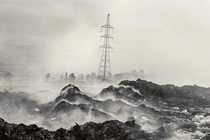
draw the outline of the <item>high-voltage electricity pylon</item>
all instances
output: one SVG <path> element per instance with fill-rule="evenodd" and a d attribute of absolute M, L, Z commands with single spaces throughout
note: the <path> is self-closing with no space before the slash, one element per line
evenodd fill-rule
<path fill-rule="evenodd" d="M 113 29 L 114 29 L 110 24 L 110 14 L 108 14 L 107 17 L 106 24 L 104 26 L 100 26 L 105 29 L 105 34 L 102 36 L 101 36 L 104 40 L 104 44 L 101 46 L 100 46 L 102 49 L 102 54 L 99 67 L 98 74 L 99 79 L 104 80 L 110 80 L 111 76 L 111 71 L 110 54 L 110 49 L 111 49 L 113 48 L 109 45 L 110 43 L 110 39 L 112 39 L 114 38 L 110 36 L 110 30 Z"/>

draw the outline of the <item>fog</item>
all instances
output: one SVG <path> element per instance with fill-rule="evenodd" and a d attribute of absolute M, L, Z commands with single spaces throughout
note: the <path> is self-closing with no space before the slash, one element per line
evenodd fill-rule
<path fill-rule="evenodd" d="M 50 72 L 55 74 L 67 71 L 78 73 L 84 73 L 97 72 L 101 53 L 99 47 L 101 44 L 99 36 L 103 34 L 100 30 L 100 26 L 104 24 L 108 13 L 111 13 L 111 24 L 116 29 L 113 34 L 114 39 L 112 45 L 114 49 L 111 55 L 112 73 L 117 73 L 142 69 L 154 75 L 150 80 L 161 83 L 173 83 L 178 85 L 193 84 L 208 86 L 210 81 L 208 75 L 210 69 L 208 60 L 209 58 L 209 41 L 208 37 L 210 24 L 209 11 L 210 2 L 207 0 L 200 1 L 196 0 L 157 0 L 123 0 L 125 1 L 115 0 L 102 1 L 92 0 L 87 1 L 81 0 L 44 0 L 15 0 L 0 0 L 0 64 L 0 71 L 6 71 L 24 73 L 32 73 L 38 75 Z"/>

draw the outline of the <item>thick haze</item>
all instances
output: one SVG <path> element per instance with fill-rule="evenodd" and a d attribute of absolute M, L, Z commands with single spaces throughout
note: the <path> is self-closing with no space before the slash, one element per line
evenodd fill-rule
<path fill-rule="evenodd" d="M 113 73 L 144 69 L 146 73 L 153 75 L 152 80 L 162 83 L 189 84 L 195 83 L 201 85 L 210 86 L 210 74 L 209 76 L 210 66 L 209 56 L 210 48 L 210 0 L 119 0 L 48 0 L 0 0 L 0 66 L 9 70 L 58 73 L 67 71 L 69 72 L 82 73 L 97 72 L 101 53 L 99 47 L 101 44 L 99 36 L 103 34 L 100 30 L 100 26 L 105 24 L 106 16 L 109 12 L 111 15 L 111 23 L 116 29 L 112 35 L 115 39 L 112 44 L 114 48 L 111 61 Z"/>

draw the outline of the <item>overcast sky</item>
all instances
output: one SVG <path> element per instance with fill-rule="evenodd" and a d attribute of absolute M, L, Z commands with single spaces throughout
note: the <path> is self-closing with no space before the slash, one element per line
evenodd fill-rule
<path fill-rule="evenodd" d="M 101 25 L 105 24 L 106 16 L 109 12 L 111 15 L 111 23 L 115 30 L 112 36 L 115 38 L 112 44 L 114 49 L 111 55 L 111 64 L 113 73 L 144 69 L 146 73 L 155 75 L 152 80 L 162 83 L 189 84 L 195 83 L 201 85 L 210 86 L 210 38 L 210 0 L 99 0 L 4 0 L 0 0 L 0 65 L 6 65 L 10 68 L 15 67 L 24 71 L 37 71 L 57 73 L 66 71 L 70 72 L 81 73 L 97 72 L 101 53 L 99 47 L 101 44 L 99 36 L 103 34 L 100 29 Z"/>

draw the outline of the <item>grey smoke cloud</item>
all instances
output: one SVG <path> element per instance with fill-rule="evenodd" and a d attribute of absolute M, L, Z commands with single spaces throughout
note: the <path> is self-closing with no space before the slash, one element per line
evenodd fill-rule
<path fill-rule="evenodd" d="M 44 1 L 22 0 L 16 1 L 0 1 L 0 42 L 1 46 L 0 50 L 1 54 L 0 59 L 1 63 L 5 63 L 11 67 L 20 66 L 25 68 L 36 67 L 42 67 L 48 70 L 47 65 L 48 62 L 58 58 L 54 58 L 54 51 L 61 50 L 65 57 L 65 47 L 62 47 L 62 45 L 74 41 L 75 36 L 78 32 L 82 32 L 87 30 L 89 26 L 93 26 L 96 22 L 90 17 L 96 16 L 97 18 L 97 14 L 93 15 L 99 7 L 96 1 L 94 2 L 94 6 L 92 2 L 87 2 L 78 0 L 68 1 L 67 0 L 55 1 L 48 0 Z M 72 48 L 69 46 L 69 50 Z M 66 38 L 62 38 L 66 36 Z"/>
<path fill-rule="evenodd" d="M 209 64 L 209 42 L 210 25 L 209 10 L 210 2 L 207 0 L 200 1 L 196 0 L 148 0 L 114 0 L 102 1 L 92 0 L 88 1 L 82 0 L 44 0 L 15 0 L 0 0 L 0 63 L 6 64 L 11 67 L 15 65 L 22 70 L 24 69 L 33 70 L 37 69 L 54 73 L 64 72 L 65 71 L 79 73 L 97 72 L 100 56 L 100 52 L 99 47 L 101 44 L 99 37 L 102 33 L 99 27 L 105 23 L 106 14 L 111 13 L 111 23 L 116 29 L 113 35 L 115 39 L 113 43 L 114 51 L 111 55 L 112 57 L 112 69 L 113 73 L 143 69 L 148 73 L 154 73 L 157 77 L 150 79 L 160 83 L 190 84 L 195 83 L 208 86 L 210 81 L 208 74 L 210 69 Z"/>

